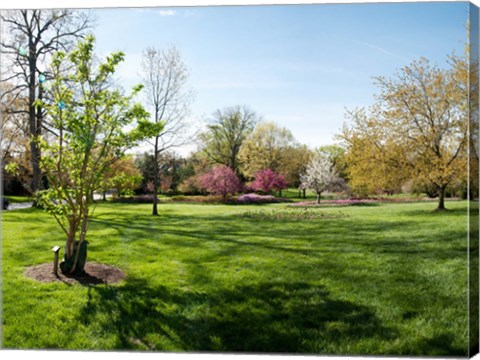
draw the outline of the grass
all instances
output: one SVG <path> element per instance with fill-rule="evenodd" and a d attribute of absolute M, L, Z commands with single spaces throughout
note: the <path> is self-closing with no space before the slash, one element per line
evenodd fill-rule
<path fill-rule="evenodd" d="M 31 202 L 32 200 L 32 198 L 28 196 L 15 196 L 9 195 L 4 197 L 11 203 L 24 203 Z"/>
<path fill-rule="evenodd" d="M 118 285 L 89 286 L 40 283 L 25 277 L 23 273 L 27 267 L 53 260 L 51 246 L 64 244 L 63 236 L 52 219 L 40 209 L 27 209 L 3 213 L 3 346 L 7 348 L 23 348 L 174 351 L 270 352 L 328 354 L 417 355 L 445 355 L 466 356 L 468 344 L 467 323 L 467 202 L 448 202 L 449 212 L 433 212 L 433 203 L 383 204 L 373 207 L 352 207 L 311 209 L 303 222 L 284 204 L 245 206 L 169 203 L 160 204 L 160 217 L 150 217 L 151 206 L 147 204 L 99 204 L 89 231 L 89 260 L 120 266 L 129 276 Z"/>

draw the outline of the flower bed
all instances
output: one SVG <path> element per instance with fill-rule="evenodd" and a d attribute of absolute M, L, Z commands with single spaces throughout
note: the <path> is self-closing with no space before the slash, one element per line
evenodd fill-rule
<path fill-rule="evenodd" d="M 333 219 L 347 216 L 340 212 L 336 213 L 327 213 L 318 209 L 305 207 L 305 208 L 274 209 L 264 210 L 266 209 L 258 210 L 252 210 L 244 212 L 240 216 L 247 219 L 254 220 L 262 220 L 285 221 L 311 221 L 325 219 Z"/>
<path fill-rule="evenodd" d="M 402 203 L 417 202 L 421 201 L 424 202 L 435 201 L 439 200 L 434 198 L 418 197 L 393 198 L 377 197 L 379 198 L 355 199 L 347 199 L 325 200 L 321 200 L 320 205 L 315 201 L 309 201 L 297 202 L 288 206 L 305 207 L 334 206 L 344 206 L 367 205 L 372 205 L 378 203 Z"/>
<path fill-rule="evenodd" d="M 220 203 L 224 202 L 223 197 L 220 195 L 178 195 L 170 197 L 171 201 L 175 202 L 186 203 Z M 225 202 L 231 201 L 227 198 Z"/>
<path fill-rule="evenodd" d="M 284 201 L 284 199 L 280 199 L 275 197 L 271 195 L 261 195 L 254 193 L 247 193 L 249 194 L 244 194 L 238 197 L 237 199 L 237 203 L 242 204 L 257 204 L 272 203 L 276 203 Z"/>

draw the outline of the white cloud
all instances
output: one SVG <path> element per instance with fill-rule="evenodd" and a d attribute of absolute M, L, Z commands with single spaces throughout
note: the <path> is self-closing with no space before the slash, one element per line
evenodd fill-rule
<path fill-rule="evenodd" d="M 170 9 L 168 10 L 159 10 L 157 13 L 162 16 L 175 16 L 177 14 L 176 11 Z"/>

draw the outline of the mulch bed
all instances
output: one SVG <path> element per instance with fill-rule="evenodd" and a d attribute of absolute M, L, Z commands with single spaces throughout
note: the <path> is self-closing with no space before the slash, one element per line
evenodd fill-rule
<path fill-rule="evenodd" d="M 27 268 L 24 274 L 28 277 L 41 282 L 61 282 L 72 285 L 75 284 L 89 285 L 108 284 L 112 284 L 120 282 L 126 276 L 124 272 L 118 268 L 99 263 L 91 262 L 86 262 L 85 269 L 86 274 L 82 276 L 67 276 L 63 274 L 59 268 L 58 275 L 54 275 L 53 270 L 53 263 L 49 262 Z"/>

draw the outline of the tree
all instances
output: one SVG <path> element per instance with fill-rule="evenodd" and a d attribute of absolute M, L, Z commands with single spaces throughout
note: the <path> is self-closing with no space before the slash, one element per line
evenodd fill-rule
<path fill-rule="evenodd" d="M 323 145 L 314 150 L 315 152 L 319 152 L 324 154 L 329 157 L 332 162 L 336 172 L 340 177 L 345 178 L 347 174 L 346 173 L 346 164 L 344 159 L 345 155 L 345 150 L 342 146 L 338 145 Z"/>
<path fill-rule="evenodd" d="M 142 174 L 141 189 L 147 189 L 147 182 L 148 184 L 148 192 L 153 194 L 154 188 L 154 184 L 153 180 L 156 166 L 159 173 L 159 185 L 162 192 L 175 191 L 181 182 L 194 174 L 193 168 L 187 159 L 185 159 L 172 151 L 165 151 L 157 156 L 157 162 L 155 163 L 154 155 L 150 153 L 145 153 L 136 157 L 136 162 Z"/>
<path fill-rule="evenodd" d="M 399 144 L 391 139 L 387 139 L 389 130 L 383 127 L 379 123 L 374 126 L 376 120 L 370 119 L 364 109 L 356 109 L 353 111 L 349 111 L 347 115 L 351 121 L 351 128 L 344 126 L 342 136 L 346 140 L 344 144 L 345 148 L 345 153 L 341 159 L 343 172 L 349 180 L 349 184 L 353 192 L 358 196 L 364 196 L 375 193 L 385 193 L 389 194 L 399 192 L 402 185 L 410 179 L 410 175 L 402 169 L 401 162 L 403 151 Z"/>
<path fill-rule="evenodd" d="M 216 165 L 213 169 L 201 176 L 200 181 L 201 186 L 206 189 L 209 193 L 217 195 L 221 195 L 225 201 L 228 194 L 234 194 L 242 190 L 242 185 L 240 180 L 233 170 L 227 166 L 223 165 Z"/>
<path fill-rule="evenodd" d="M 140 171 L 142 179 L 140 186 L 145 192 L 149 193 L 153 193 L 154 187 L 152 178 L 153 179 L 155 172 L 155 159 L 152 153 L 145 152 L 142 154 L 137 154 L 135 157 L 135 163 Z"/>
<path fill-rule="evenodd" d="M 394 169 L 405 178 L 410 178 L 435 188 L 439 198 L 437 210 L 445 210 L 444 198 L 447 186 L 455 180 L 466 176 L 467 160 L 465 156 L 467 143 L 468 123 L 468 76 L 463 75 L 455 65 L 445 69 L 430 64 L 427 59 L 423 58 L 403 68 L 393 78 L 377 77 L 376 83 L 380 90 L 377 97 L 378 103 L 370 109 L 370 113 L 358 118 L 351 128 L 344 128 L 342 136 L 346 143 L 348 153 L 355 146 L 355 142 L 362 143 L 365 149 L 375 149 L 375 152 L 369 151 L 358 152 L 350 162 L 350 172 L 353 178 L 359 164 L 364 164 L 368 161 L 375 162 L 375 166 L 384 168 L 386 173 Z"/>
<path fill-rule="evenodd" d="M 39 201 L 54 218 L 66 235 L 65 255 L 61 267 L 64 273 L 82 273 L 84 262 L 79 256 L 80 252 L 86 251 L 86 236 L 90 217 L 93 211 L 91 205 L 94 191 L 101 189 L 101 183 L 108 168 L 122 157 L 126 149 L 130 148 L 145 138 L 159 131 L 162 123 L 152 124 L 147 119 L 149 115 L 140 104 L 132 104 L 132 98 L 141 90 L 141 86 L 136 86 L 131 96 L 123 96 L 119 90 L 109 88 L 109 82 L 117 66 L 125 58 L 122 52 L 111 53 L 105 60 L 95 67 L 93 48 L 95 38 L 88 36 L 69 53 L 59 52 L 54 56 L 51 69 L 53 77 L 51 102 L 39 102 L 35 104 L 45 109 L 51 122 L 58 134 L 56 141 L 41 140 L 41 148 L 44 153 L 41 164 L 49 182 L 49 188 L 39 192 Z M 66 82 L 60 70 L 66 66 L 71 70 Z M 123 129 L 137 120 L 137 126 L 127 133 Z"/>
<path fill-rule="evenodd" d="M 153 192 L 153 202 L 152 215 L 158 215 L 157 200 L 157 194 L 160 183 L 160 170 L 159 158 L 160 154 L 172 148 L 184 145 L 192 140 L 193 135 L 191 131 L 192 125 L 185 120 L 194 97 L 193 92 L 186 88 L 188 77 L 188 70 L 177 49 L 159 50 L 152 48 L 148 48 L 143 52 L 142 67 L 143 83 L 146 89 L 146 100 L 152 111 L 154 123 L 163 121 L 165 125 L 162 130 L 154 136 L 153 147 L 154 165 L 153 181 L 154 185 Z"/>
<path fill-rule="evenodd" d="M 271 169 L 265 169 L 259 171 L 255 173 L 255 178 L 251 185 L 252 188 L 256 191 L 261 191 L 265 193 L 269 193 L 273 190 L 278 190 L 281 195 L 281 190 L 287 188 L 287 184 L 284 176 L 280 174 L 275 172 Z"/>
<path fill-rule="evenodd" d="M 26 139 L 26 116 L 23 114 L 16 111 L 25 107 L 25 98 L 17 97 L 15 98 L 12 94 L 8 94 L 3 97 L 3 100 L 0 104 L 0 114 L 2 115 L 0 118 L 0 160 L 2 164 L 5 164 L 7 159 L 18 154 L 23 151 L 23 143 Z M 0 83 L 0 91 L 2 94 L 10 90 L 12 86 L 6 83 Z"/>
<path fill-rule="evenodd" d="M 308 165 L 305 172 L 301 177 L 301 188 L 313 190 L 317 195 L 317 204 L 321 203 L 320 202 L 322 192 L 332 189 L 335 185 L 339 183 L 339 179 L 335 171 L 332 161 L 324 153 L 316 153 Z"/>
<path fill-rule="evenodd" d="M 287 152 L 288 156 L 286 156 L 282 162 L 280 173 L 285 174 L 285 179 L 288 184 L 296 188 L 300 188 L 301 181 L 300 176 L 304 173 L 313 153 L 306 145 L 299 144 L 295 144 L 295 146 L 288 148 Z M 306 197 L 305 190 L 303 190 L 303 197 Z"/>
<path fill-rule="evenodd" d="M 24 108 L 26 100 L 23 96 L 15 98 L 11 93 L 4 96 L 0 104 L 0 159 L 2 166 L 4 191 L 12 191 L 12 188 L 15 184 L 20 186 L 31 194 L 31 166 L 29 165 L 30 159 L 29 140 L 27 128 L 27 117 L 22 113 L 16 111 Z M 2 93 L 11 89 L 13 85 L 6 83 L 0 83 L 0 90 Z M 17 192 L 21 189 L 17 188 Z"/>
<path fill-rule="evenodd" d="M 101 190 L 103 194 L 103 199 L 106 200 L 106 191 L 112 189 L 116 189 L 116 196 L 124 196 L 133 195 L 135 189 L 141 185 L 142 176 L 140 171 L 136 166 L 132 156 L 125 156 L 112 164 L 108 167 L 104 175 L 104 179 L 100 184 Z"/>
<path fill-rule="evenodd" d="M 184 194 L 189 195 L 195 195 L 204 193 L 203 179 L 202 176 L 204 175 L 192 175 L 181 182 L 178 187 L 178 190 Z"/>
<path fill-rule="evenodd" d="M 257 124 L 254 130 L 247 138 L 242 146 L 239 154 L 239 158 L 242 164 L 241 169 L 243 174 L 247 177 L 252 178 L 257 171 L 265 169 L 270 169 L 274 171 L 281 171 L 284 167 L 290 154 L 291 149 L 295 147 L 295 140 L 291 132 L 286 128 L 280 127 L 273 122 L 262 122 Z"/>
<path fill-rule="evenodd" d="M 39 146 L 39 140 L 46 125 L 44 121 L 44 111 L 41 106 L 35 106 L 35 101 L 43 98 L 44 94 L 40 80 L 52 77 L 46 69 L 41 70 L 41 66 L 56 50 L 68 50 L 79 37 L 83 36 L 91 23 L 91 19 L 87 13 L 68 10 L 16 10 L 12 11 L 2 11 L 1 19 L 6 28 L 1 41 L 1 52 L 7 62 L 3 67 L 10 71 L 2 78 L 2 82 L 10 82 L 14 84 L 12 88 L 2 93 L 1 101 L 3 102 L 6 95 L 13 95 L 15 99 L 24 96 L 26 97 L 25 107 L 21 109 L 12 109 L 8 111 L 17 114 L 21 113 L 28 116 L 28 131 L 30 138 L 30 159 L 32 170 L 32 178 L 30 188 L 32 192 L 42 188 L 42 176 L 40 167 L 41 153 Z"/>
<path fill-rule="evenodd" d="M 252 131 L 259 120 L 258 116 L 251 110 L 246 107 L 234 106 L 236 107 L 228 107 L 222 110 L 218 110 L 213 114 L 213 118 L 207 127 L 207 131 L 199 135 L 199 139 L 201 144 L 201 152 L 209 159 L 211 163 L 224 165 L 230 167 L 238 175 L 240 175 L 240 167 L 242 164 L 239 158 L 240 150 L 246 139 Z"/>

